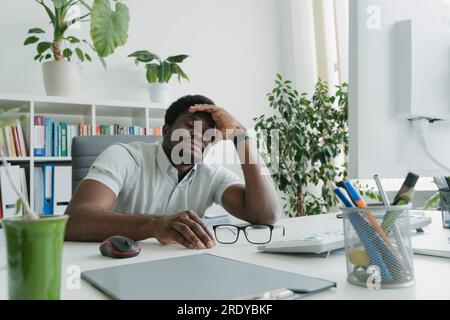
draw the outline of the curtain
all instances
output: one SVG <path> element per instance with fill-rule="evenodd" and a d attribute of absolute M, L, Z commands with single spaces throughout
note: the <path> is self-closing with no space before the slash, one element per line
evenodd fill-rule
<path fill-rule="evenodd" d="M 288 77 L 292 79 L 301 91 L 311 92 L 318 78 L 328 82 L 331 89 L 343 82 L 348 82 L 348 0 L 284 0 L 282 6 L 282 19 L 284 38 L 284 69 Z"/>

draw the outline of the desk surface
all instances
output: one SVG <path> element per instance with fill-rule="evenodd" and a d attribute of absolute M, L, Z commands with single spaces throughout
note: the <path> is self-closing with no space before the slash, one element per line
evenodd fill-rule
<path fill-rule="evenodd" d="M 81 289 L 68 289 L 67 283 L 73 283 L 73 270 L 68 267 L 77 265 L 82 271 L 138 262 L 168 258 L 205 252 L 250 263 L 319 278 L 330 280 L 337 283 L 337 288 L 306 298 L 310 299 L 412 299 L 450 299 L 450 268 L 450 259 L 414 255 L 414 261 L 416 280 L 416 285 L 411 288 L 374 291 L 352 285 L 346 281 L 346 272 L 345 257 L 343 253 L 336 253 L 327 258 L 313 255 L 290 254 L 275 254 L 259 253 L 255 246 L 242 241 L 234 245 L 218 245 L 211 250 L 193 251 L 187 250 L 177 245 L 162 247 L 155 240 L 151 239 L 141 242 L 143 251 L 138 257 L 122 260 L 111 259 L 101 256 L 98 249 L 99 243 L 86 243 L 66 242 L 64 246 L 61 299 L 107 299 L 107 297 L 88 283 L 81 279 Z M 304 235 L 327 230 L 331 228 L 341 228 L 342 220 L 336 219 L 334 215 L 307 217 L 280 221 L 286 228 L 287 236 L 294 232 Z M 0 249 L 0 299 L 7 299 L 6 249 L 3 245 Z M 440 213 L 430 213 L 434 223 L 425 229 L 425 233 L 439 233 L 445 236 L 450 236 L 450 230 L 442 230 Z M 72 270 L 69 275 L 67 271 Z"/>

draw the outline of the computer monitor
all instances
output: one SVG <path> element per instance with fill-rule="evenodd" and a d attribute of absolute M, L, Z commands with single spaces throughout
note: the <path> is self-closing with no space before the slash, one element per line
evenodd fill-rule
<path fill-rule="evenodd" d="M 349 159 L 349 173 L 351 178 L 359 179 L 372 178 L 375 173 L 384 178 L 401 178 L 411 171 L 425 177 L 450 175 L 450 173 L 430 158 L 430 156 L 450 168 L 450 0 L 350 0 L 350 38 L 349 121 L 350 136 Z M 426 136 L 428 156 L 423 145 L 417 135 L 411 120 L 421 118 L 435 120 L 429 127 Z"/>

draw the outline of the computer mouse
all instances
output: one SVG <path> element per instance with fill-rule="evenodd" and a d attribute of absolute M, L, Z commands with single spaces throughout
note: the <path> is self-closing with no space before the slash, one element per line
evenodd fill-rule
<path fill-rule="evenodd" d="M 112 258 L 118 259 L 129 258 L 137 256 L 141 251 L 141 249 L 137 242 L 126 237 L 122 236 L 112 236 L 103 241 L 100 246 L 100 251 L 102 255 Z"/>

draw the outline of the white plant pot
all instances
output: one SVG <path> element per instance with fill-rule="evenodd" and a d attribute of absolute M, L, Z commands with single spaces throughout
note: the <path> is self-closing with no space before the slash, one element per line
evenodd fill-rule
<path fill-rule="evenodd" d="M 166 104 L 170 103 L 171 99 L 171 89 L 169 84 L 167 83 L 152 83 L 154 84 L 149 84 L 149 89 L 150 101 L 154 103 Z"/>
<path fill-rule="evenodd" d="M 51 62 L 46 62 L 42 65 L 43 71 L 44 84 L 47 95 L 54 96 L 66 96 L 73 97 L 80 96 L 82 92 L 82 75 L 83 71 L 81 65 L 76 63 L 65 61 L 49 61 Z"/>

